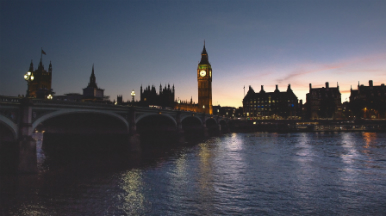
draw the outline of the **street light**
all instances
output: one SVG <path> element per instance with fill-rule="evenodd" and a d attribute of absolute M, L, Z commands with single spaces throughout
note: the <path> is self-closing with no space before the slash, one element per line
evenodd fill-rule
<path fill-rule="evenodd" d="M 132 102 L 134 102 L 135 95 L 135 91 L 133 89 L 131 93 L 132 98 Z"/>
<path fill-rule="evenodd" d="M 52 100 L 53 98 L 53 97 L 50 93 L 47 97 L 47 99 Z"/>
<path fill-rule="evenodd" d="M 25 81 L 26 80 L 28 84 L 26 97 L 29 97 L 29 86 L 30 82 L 34 80 L 34 76 L 32 72 L 28 71 L 24 76 Z"/>

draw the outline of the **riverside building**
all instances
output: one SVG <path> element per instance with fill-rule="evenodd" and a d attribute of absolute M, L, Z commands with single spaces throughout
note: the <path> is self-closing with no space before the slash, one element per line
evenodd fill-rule
<path fill-rule="evenodd" d="M 249 90 L 243 100 L 243 115 L 248 118 L 253 119 L 261 120 L 268 119 L 299 119 L 298 100 L 297 96 L 293 92 L 289 84 L 286 91 L 280 92 L 277 84 L 274 92 L 265 92 L 262 84 L 260 92 L 255 92 L 251 86 L 249 86 Z"/>

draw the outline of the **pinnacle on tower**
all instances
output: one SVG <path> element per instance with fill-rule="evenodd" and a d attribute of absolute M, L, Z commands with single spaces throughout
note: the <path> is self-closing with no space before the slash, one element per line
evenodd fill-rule
<path fill-rule="evenodd" d="M 43 71 L 44 69 L 43 63 L 42 62 L 42 58 L 41 58 L 39 63 L 38 68 L 39 71 Z"/>
<path fill-rule="evenodd" d="M 207 55 L 207 52 L 205 46 L 205 39 L 204 41 L 204 45 L 203 50 L 201 54 L 203 54 Z"/>
<path fill-rule="evenodd" d="M 94 71 L 94 63 L 92 67 L 92 72 L 90 77 L 90 81 L 88 87 L 98 88 L 96 83 L 96 79 Z"/>
<path fill-rule="evenodd" d="M 29 66 L 29 71 L 32 72 L 34 71 L 33 64 L 32 60 L 31 59 L 30 68 Z"/>
<path fill-rule="evenodd" d="M 48 72 L 52 73 L 52 64 L 50 60 L 50 62 Z"/>
<path fill-rule="evenodd" d="M 205 46 L 205 42 L 204 40 L 204 45 L 201 55 L 201 60 L 199 64 L 208 64 L 210 65 L 208 58 L 208 56 Z"/>

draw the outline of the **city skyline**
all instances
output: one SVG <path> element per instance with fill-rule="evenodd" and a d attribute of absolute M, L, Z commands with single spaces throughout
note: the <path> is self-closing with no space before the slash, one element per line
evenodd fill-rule
<path fill-rule="evenodd" d="M 130 93 L 134 88 L 138 98 L 140 86 L 174 84 L 176 91 L 175 99 L 197 101 L 197 88 L 196 71 L 204 41 L 213 70 L 213 105 L 241 107 L 245 88 L 251 85 L 257 92 L 263 84 L 266 92 L 273 92 L 278 84 L 280 91 L 285 91 L 289 83 L 297 97 L 305 102 L 310 82 L 314 88 L 323 87 L 327 81 L 334 88 L 339 83 L 342 101 L 348 100 L 351 86 L 356 90 L 358 82 L 367 86 L 369 80 L 373 80 L 375 86 L 386 82 L 386 28 L 384 24 L 386 3 L 382 1 L 360 2 L 335 1 L 293 2 L 281 1 L 273 3 L 266 1 L 221 2 L 217 1 L 192 1 L 180 2 L 172 1 L 122 2 L 118 1 L 90 3 L 86 1 L 75 2 L 67 1 L 59 2 L 39 1 L 27 2 L 1 1 L 1 47 L 0 54 L 1 72 L 0 95 L 12 95 L 25 94 L 27 86 L 23 78 L 32 58 L 35 68 L 39 63 L 41 46 L 48 55 L 43 55 L 43 63 L 46 69 L 51 59 L 53 68 L 52 87 L 58 96 L 68 93 L 80 93 L 87 85 L 93 63 L 95 67 L 96 82 L 113 101 L 117 95 L 122 95 L 125 101 L 131 99 Z"/>

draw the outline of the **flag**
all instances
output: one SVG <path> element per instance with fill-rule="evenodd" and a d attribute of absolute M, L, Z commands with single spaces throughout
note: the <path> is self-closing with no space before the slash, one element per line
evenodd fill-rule
<path fill-rule="evenodd" d="M 43 50 L 41 50 L 41 53 L 45 55 L 46 55 L 45 51 Z"/>

